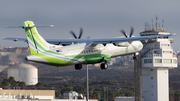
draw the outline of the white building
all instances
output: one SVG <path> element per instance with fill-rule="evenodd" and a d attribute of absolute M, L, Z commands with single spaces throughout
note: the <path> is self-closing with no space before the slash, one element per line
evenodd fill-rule
<path fill-rule="evenodd" d="M 73 93 L 72 95 L 74 98 L 60 99 L 55 99 L 55 90 L 20 90 L 14 89 L 16 90 L 12 89 L 14 90 L 10 89 L 0 89 L 0 101 L 86 101 L 86 99 L 75 99 L 75 97 L 76 96 L 82 97 L 82 94 L 78 95 L 75 91 L 71 91 L 68 93 Z M 87 101 L 98 101 L 98 99 L 90 99 Z M 67 96 L 66 93 L 65 96 Z"/>
<path fill-rule="evenodd" d="M 14 65 L 8 68 L 7 73 L 8 71 L 7 75 L 8 73 L 8 78 L 12 76 L 13 78 L 14 76 L 15 81 L 24 81 L 26 85 L 36 85 L 38 82 L 38 71 L 37 67 L 31 66 L 33 65 L 25 64 L 20 64 L 18 65 Z"/>
<path fill-rule="evenodd" d="M 78 93 L 74 91 L 67 91 L 63 93 L 63 99 L 77 99 L 78 97 Z"/>
<path fill-rule="evenodd" d="M 19 99 L 21 100 L 19 101 L 23 101 L 24 98 L 26 100 L 29 101 L 32 99 L 34 101 L 35 101 L 35 99 L 54 99 L 55 97 L 55 90 L 20 90 L 14 89 L 16 90 L 12 89 L 14 90 L 10 89 L 0 89 L 0 101 L 2 100 L 3 101 L 5 100 L 6 101 L 12 100 L 17 101 Z M 46 101 L 48 100 L 44 100 Z"/>
<path fill-rule="evenodd" d="M 117 97 L 113 100 L 116 101 L 135 101 L 135 98 L 133 97 Z M 144 99 L 141 100 L 144 101 Z"/>
<path fill-rule="evenodd" d="M 142 96 L 144 99 L 144 101 L 169 101 L 169 77 L 168 73 L 169 73 L 168 69 L 172 69 L 176 67 L 177 67 L 177 57 L 173 55 L 173 50 L 171 44 L 169 44 L 173 41 L 167 38 L 161 38 L 157 39 L 149 40 L 147 44 L 144 44 L 144 47 L 141 53 L 142 59 L 141 58 L 142 68 Z M 168 32 L 166 32 L 162 29 L 155 29 L 157 30 L 150 29 L 152 30 L 147 30 L 143 32 L 139 33 L 142 35 L 140 36 L 158 35 L 167 34 L 171 34 Z"/>

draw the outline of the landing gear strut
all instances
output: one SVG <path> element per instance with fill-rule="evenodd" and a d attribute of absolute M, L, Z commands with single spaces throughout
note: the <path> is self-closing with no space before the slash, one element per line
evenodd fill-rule
<path fill-rule="evenodd" d="M 135 54 L 134 53 L 133 60 L 137 60 L 138 58 L 139 57 Z"/>
<path fill-rule="evenodd" d="M 137 60 L 139 58 L 137 56 L 133 56 L 133 60 Z"/>
<path fill-rule="evenodd" d="M 76 64 L 75 67 L 76 70 L 81 70 L 82 68 L 82 64 Z"/>

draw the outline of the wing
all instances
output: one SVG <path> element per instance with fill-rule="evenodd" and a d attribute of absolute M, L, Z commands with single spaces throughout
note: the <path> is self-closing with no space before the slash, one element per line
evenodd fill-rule
<path fill-rule="evenodd" d="M 135 37 L 119 38 L 113 38 L 97 39 L 44 39 L 48 42 L 52 44 L 56 44 L 57 45 L 61 44 L 61 45 L 65 44 L 66 45 L 74 43 L 87 43 L 87 45 L 90 44 L 103 44 L 114 43 L 127 42 L 138 41 L 150 39 L 165 37 L 167 37 L 172 36 L 177 34 L 167 34 L 165 35 L 159 35 L 145 36 Z M 27 42 L 27 39 L 25 38 L 16 38 L 8 37 L 6 38 L 5 36 L 4 40 L 9 40 L 18 41 L 22 41 Z"/>
<path fill-rule="evenodd" d="M 103 44 L 114 43 L 127 42 L 138 41 L 150 39 L 165 37 L 167 37 L 172 36 L 177 34 L 167 34 L 165 35 L 159 35 L 145 36 L 135 37 L 119 38 L 113 38 L 97 39 L 50 39 L 52 40 L 47 39 L 48 42 L 55 44 L 59 43 L 62 44 L 72 44 L 72 42 L 75 43 L 87 43 L 87 45 L 92 44 Z"/>
<path fill-rule="evenodd" d="M 56 45 L 63 44 L 68 44 L 77 43 L 78 41 L 78 39 L 45 39 L 46 41 L 52 44 L 58 44 Z M 25 38 L 21 38 L 7 37 L 2 38 L 5 40 L 12 40 L 16 42 L 17 41 L 22 41 L 27 42 L 27 39 Z"/>
<path fill-rule="evenodd" d="M 177 34 L 167 34 L 165 35 L 158 35 L 146 36 L 134 37 L 120 38 L 113 38 L 101 39 L 95 40 L 94 39 L 93 44 L 100 44 L 115 43 L 126 42 L 139 41 L 144 40 L 157 38 L 166 37 L 173 36 Z"/>

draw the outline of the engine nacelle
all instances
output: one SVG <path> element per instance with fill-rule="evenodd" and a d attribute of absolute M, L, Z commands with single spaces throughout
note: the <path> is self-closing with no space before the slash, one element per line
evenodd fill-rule
<path fill-rule="evenodd" d="M 119 43 L 112 43 L 116 46 L 122 47 L 126 47 L 130 46 L 130 43 L 129 42 L 123 42 Z"/>

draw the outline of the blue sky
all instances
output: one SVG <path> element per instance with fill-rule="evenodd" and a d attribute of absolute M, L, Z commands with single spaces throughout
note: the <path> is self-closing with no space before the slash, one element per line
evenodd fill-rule
<path fill-rule="evenodd" d="M 148 0 L 150 1 L 144 0 L 84 0 L 25 0 L 1 0 L 0 3 L 0 46 L 11 46 L 15 47 L 22 46 L 24 47 L 28 45 L 23 42 L 15 42 L 11 41 L 3 40 L 3 37 L 25 37 L 25 34 L 24 30 L 16 28 L 4 28 L 4 26 L 17 25 L 22 25 L 24 21 L 28 20 L 32 20 L 36 25 L 47 25 L 52 24 L 55 26 L 52 28 L 37 28 L 40 34 L 45 38 L 73 38 L 69 31 L 72 30 L 77 34 L 79 34 L 79 28 L 82 27 L 84 32 L 82 38 L 90 37 L 91 38 L 105 38 L 121 36 L 122 34 L 118 31 L 123 28 L 128 34 L 130 31 L 130 26 L 134 26 L 134 35 L 139 37 L 139 32 L 144 31 L 144 22 L 151 22 L 153 18 L 155 24 L 155 20 L 156 14 L 158 17 L 158 23 L 162 23 L 163 18 L 164 20 L 164 27 L 166 31 L 173 33 L 178 33 L 174 38 L 173 36 L 175 42 L 172 45 L 175 50 L 180 50 L 179 44 L 180 22 L 180 14 L 179 12 L 180 8 L 179 3 L 180 5 L 180 0 Z"/>

